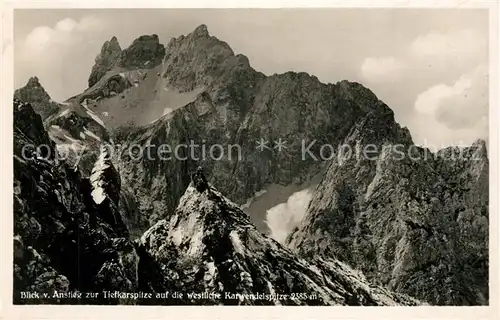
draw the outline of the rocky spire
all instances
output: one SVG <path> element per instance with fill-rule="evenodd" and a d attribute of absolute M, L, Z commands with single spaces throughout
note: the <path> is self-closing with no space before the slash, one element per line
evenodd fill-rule
<path fill-rule="evenodd" d="M 41 84 L 38 77 L 34 76 L 30 78 L 25 86 L 15 91 L 15 98 L 23 101 L 32 103 L 35 102 L 50 102 L 50 97 Z"/>
<path fill-rule="evenodd" d="M 32 104 L 33 110 L 41 116 L 43 121 L 49 116 L 55 113 L 59 110 L 59 106 L 54 102 L 51 99 L 49 95 L 39 81 L 38 77 L 34 76 L 30 78 L 25 86 L 16 90 L 14 94 L 14 98 L 19 100 L 25 102 Z"/>
<path fill-rule="evenodd" d="M 92 71 L 89 77 L 88 82 L 89 87 L 91 87 L 101 79 L 115 64 L 122 51 L 119 43 L 116 37 L 114 35 L 110 40 L 105 42 L 102 47 L 100 54 L 96 57 L 95 61 L 95 65 L 93 66 Z"/>

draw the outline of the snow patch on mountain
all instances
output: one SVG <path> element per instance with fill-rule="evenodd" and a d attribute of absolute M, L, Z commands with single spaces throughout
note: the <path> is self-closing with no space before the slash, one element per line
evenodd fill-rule
<path fill-rule="evenodd" d="M 234 249 L 237 253 L 243 254 L 244 252 L 244 247 L 236 231 L 231 231 L 229 235 Z"/>
<path fill-rule="evenodd" d="M 93 112 L 84 104 L 81 105 L 86 109 L 86 113 L 96 122 L 102 126 L 105 127 L 105 125 L 102 119 L 99 117 Z"/>
<path fill-rule="evenodd" d="M 58 117 L 62 117 L 68 114 L 70 110 L 68 109 L 66 109 L 62 111 L 58 116 Z"/>
<path fill-rule="evenodd" d="M 101 138 L 96 135 L 93 132 L 89 131 L 85 126 L 84 128 L 84 134 L 93 138 L 99 141 L 101 141 Z"/>
<path fill-rule="evenodd" d="M 309 188 L 292 194 L 289 198 L 286 203 L 282 203 L 268 210 L 267 213 L 266 222 L 270 230 L 271 237 L 281 243 L 285 243 L 286 238 L 290 233 L 300 222 L 306 213 L 309 204 L 312 198 L 313 193 Z"/>
<path fill-rule="evenodd" d="M 108 156 L 105 147 L 102 147 L 99 157 L 95 164 L 90 177 L 90 181 L 92 185 L 92 190 L 91 194 L 95 203 L 98 204 L 102 203 L 106 198 L 106 194 L 103 186 L 104 182 L 102 178 L 104 171 L 110 167 Z"/>

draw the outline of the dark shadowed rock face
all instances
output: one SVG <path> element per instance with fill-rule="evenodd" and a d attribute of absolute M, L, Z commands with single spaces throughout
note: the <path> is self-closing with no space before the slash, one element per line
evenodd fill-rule
<path fill-rule="evenodd" d="M 32 104 L 34 110 L 41 116 L 42 120 L 46 120 L 45 119 L 59 111 L 60 105 L 52 100 L 48 94 L 40 83 L 38 77 L 31 77 L 28 82 L 25 86 L 21 88 L 16 90 L 14 94 L 14 98 L 23 101 L 28 102 Z"/>
<path fill-rule="evenodd" d="M 113 68 L 119 58 L 122 51 L 117 38 L 113 36 L 110 40 L 105 42 L 102 47 L 100 54 L 96 57 L 95 62 L 88 80 L 88 84 L 89 88 L 99 81 L 107 72 Z"/>
<path fill-rule="evenodd" d="M 187 297 L 181 300 L 167 299 L 146 302 L 158 304 L 194 304 L 287 305 L 388 305 L 407 304 L 412 305 L 418 302 L 403 295 L 396 295 L 382 288 L 370 286 L 362 276 L 337 260 L 319 260 L 314 263 L 308 262 L 294 255 L 275 241 L 261 234 L 251 223 L 248 217 L 242 210 L 207 183 L 200 167 L 193 175 L 193 180 L 181 200 L 173 216 L 168 220 L 161 220 L 141 237 L 139 249 L 144 255 L 149 257 L 149 263 L 156 266 L 157 282 L 141 282 L 141 290 L 160 292 L 170 289 L 185 292 L 209 292 L 220 295 L 204 300 Z M 271 295 L 275 293 L 292 295 L 297 292 L 304 293 L 307 297 L 299 298 L 254 300 L 243 295 L 260 294 Z M 241 294 L 241 299 L 227 298 L 226 293 Z"/>
<path fill-rule="evenodd" d="M 448 148 L 435 154 L 411 144 L 404 131 L 397 130 L 392 119 L 372 117 L 360 120 L 343 142 L 354 150 L 361 150 L 368 145 L 375 146 L 378 151 L 365 157 L 335 157 L 322 181 L 315 191 L 304 220 L 288 239 L 290 247 L 306 256 L 327 256 L 336 257 L 363 271 L 372 281 L 437 305 L 464 305 L 487 304 L 488 298 L 488 163 L 485 144 L 479 142 L 468 148 Z"/>
<path fill-rule="evenodd" d="M 165 54 L 165 49 L 163 45 L 159 43 L 158 35 L 154 34 L 152 35 L 144 35 L 134 40 L 132 44 L 126 49 L 121 52 L 118 63 L 119 66 L 127 68 L 151 68 L 159 64 L 162 60 Z"/>
<path fill-rule="evenodd" d="M 135 290 L 137 283 L 137 255 L 128 239 L 125 230 L 105 217 L 108 209 L 95 203 L 91 195 L 92 190 L 90 181 L 81 177 L 80 172 L 46 154 L 38 154 L 30 147 L 45 144 L 51 155 L 55 155 L 54 144 L 44 130 L 40 116 L 34 112 L 31 105 L 14 100 L 14 248 L 15 252 L 14 267 L 14 303 L 92 303 L 105 304 L 121 302 L 113 299 L 72 300 L 51 298 L 55 291 L 62 293 L 75 290 L 96 292 L 102 290 L 113 290 L 126 291 Z M 20 291 L 40 292 L 40 298 L 32 300 L 20 300 Z M 41 293 L 49 293 L 50 298 L 44 298 Z"/>

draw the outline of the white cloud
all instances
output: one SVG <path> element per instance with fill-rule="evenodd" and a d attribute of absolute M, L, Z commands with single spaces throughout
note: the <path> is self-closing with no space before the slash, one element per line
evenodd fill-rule
<path fill-rule="evenodd" d="M 103 26 L 103 22 L 96 18 L 91 16 L 84 17 L 78 22 L 70 18 L 66 18 L 59 21 L 53 27 L 41 26 L 34 28 L 27 36 L 21 49 L 21 54 L 24 59 L 39 59 L 41 54 L 51 52 L 61 52 L 61 47 L 65 47 L 81 43 L 81 41 L 86 35 L 101 29 Z"/>
<path fill-rule="evenodd" d="M 300 222 L 304 216 L 312 196 L 312 192 L 309 188 L 295 193 L 290 196 L 286 203 L 280 204 L 268 210 L 267 211 L 267 215 L 266 222 L 270 230 L 270 235 L 276 240 L 281 243 L 284 243 L 287 237 L 290 233 Z"/>
<path fill-rule="evenodd" d="M 25 43 L 25 49 L 21 54 L 25 55 L 25 56 L 34 52 L 38 53 L 45 49 L 49 46 L 54 34 L 54 30 L 50 28 L 45 26 L 41 26 L 34 29 L 27 37 Z"/>
<path fill-rule="evenodd" d="M 74 30 L 77 26 L 78 25 L 77 22 L 72 19 L 68 18 L 65 18 L 57 23 L 55 29 L 64 32 L 70 32 Z"/>
<path fill-rule="evenodd" d="M 470 29 L 463 29 L 459 30 L 454 30 L 447 33 L 441 33 L 433 32 L 417 37 L 410 45 L 408 54 L 413 61 L 423 64 L 432 64 L 432 66 L 455 66 L 461 68 L 469 68 L 471 63 L 477 63 L 477 60 L 487 53 L 487 35 L 482 34 Z"/>
<path fill-rule="evenodd" d="M 436 141 L 439 146 L 469 144 L 479 138 L 488 139 L 488 71 L 486 66 L 481 64 L 463 75 L 451 85 L 441 84 L 436 85 L 419 94 L 415 103 L 415 109 L 417 116 L 410 128 L 416 130 L 415 141 L 423 144 L 430 141 Z"/>
<path fill-rule="evenodd" d="M 397 77 L 404 67 L 403 63 L 399 61 L 393 57 L 377 57 L 379 58 L 368 57 L 364 61 L 361 67 L 362 76 L 368 80 L 375 81 L 380 81 L 391 80 Z"/>
<path fill-rule="evenodd" d="M 488 139 L 487 125 L 488 121 L 488 44 L 487 33 L 481 33 L 475 30 L 465 28 L 451 30 L 447 32 L 431 32 L 418 36 L 407 44 L 406 48 L 398 55 L 383 57 L 367 57 L 360 68 L 360 73 L 370 86 L 394 94 L 387 86 L 387 81 L 390 80 L 402 89 L 402 94 L 411 95 L 405 98 L 407 103 L 413 104 L 413 108 L 409 108 L 404 125 L 408 126 L 416 143 L 453 144 L 472 142 L 479 138 Z"/>
<path fill-rule="evenodd" d="M 423 72 L 445 77 L 451 72 L 456 71 L 462 73 L 478 65 L 487 61 L 488 51 L 488 42 L 487 35 L 480 33 L 470 29 L 460 29 L 444 33 L 432 32 L 416 37 L 401 54 L 400 56 L 368 57 L 364 60 L 361 66 L 361 75 L 367 80 L 371 82 L 382 82 L 390 78 L 404 77 L 407 79 L 419 75 Z M 426 78 L 434 78 L 427 75 Z"/>
<path fill-rule="evenodd" d="M 70 95 L 81 91 L 81 87 L 86 84 L 86 76 L 73 79 L 74 74 L 89 74 L 96 56 L 105 40 L 107 35 L 99 31 L 106 26 L 105 22 L 93 16 L 87 16 L 78 20 L 67 18 L 62 19 L 50 26 L 40 26 L 33 28 L 27 36 L 17 43 L 15 50 L 16 77 L 15 84 L 16 88 L 23 86 L 31 76 L 37 76 L 46 90 L 53 99 L 61 101 L 65 99 Z M 71 72 L 66 72 L 70 66 Z"/>
<path fill-rule="evenodd" d="M 461 96 L 466 94 L 467 90 L 471 89 L 472 84 L 471 79 L 466 77 L 460 77 L 454 84 L 450 86 L 445 84 L 439 84 L 432 87 L 427 90 L 419 95 L 416 100 L 415 105 L 415 109 L 422 114 L 435 115 L 436 111 L 445 100 L 450 99 L 455 99 Z"/>
<path fill-rule="evenodd" d="M 416 133 L 412 135 L 417 145 L 425 146 L 434 151 L 450 146 L 469 146 L 478 139 L 482 139 L 488 141 L 488 117 L 483 117 L 472 126 L 468 128 L 458 129 L 451 129 L 444 124 L 436 120 L 436 117 L 423 115 L 415 118 L 413 122 L 408 127 Z"/>

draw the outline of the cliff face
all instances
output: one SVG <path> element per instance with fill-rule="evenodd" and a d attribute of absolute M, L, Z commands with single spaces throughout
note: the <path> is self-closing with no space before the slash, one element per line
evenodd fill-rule
<path fill-rule="evenodd" d="M 119 43 L 116 37 L 113 37 L 109 40 L 104 43 L 98 56 L 96 57 L 95 62 L 88 80 L 88 87 L 90 88 L 95 84 L 109 71 L 113 68 L 117 60 L 120 56 L 122 51 Z"/>
<path fill-rule="evenodd" d="M 334 256 L 363 271 L 370 280 L 396 291 L 410 293 L 417 298 L 439 305 L 453 305 L 486 304 L 488 299 L 488 161 L 484 142 L 479 141 L 470 147 L 462 149 L 450 147 L 435 154 L 426 149 L 414 146 L 395 126 L 392 117 L 364 118 L 353 129 L 343 142 L 355 152 L 361 150 L 361 156 L 339 156 L 332 160 L 326 174 L 314 194 L 304 219 L 288 240 L 290 247 L 307 256 Z M 363 156 L 363 150 L 368 150 L 372 153 Z"/>
<path fill-rule="evenodd" d="M 152 35 L 143 35 L 134 40 L 132 44 L 126 49 L 121 52 L 118 62 L 118 66 L 129 68 L 150 68 L 159 64 L 162 60 L 165 54 L 165 49 L 163 45 L 159 43 L 158 35 L 154 34 Z"/>

